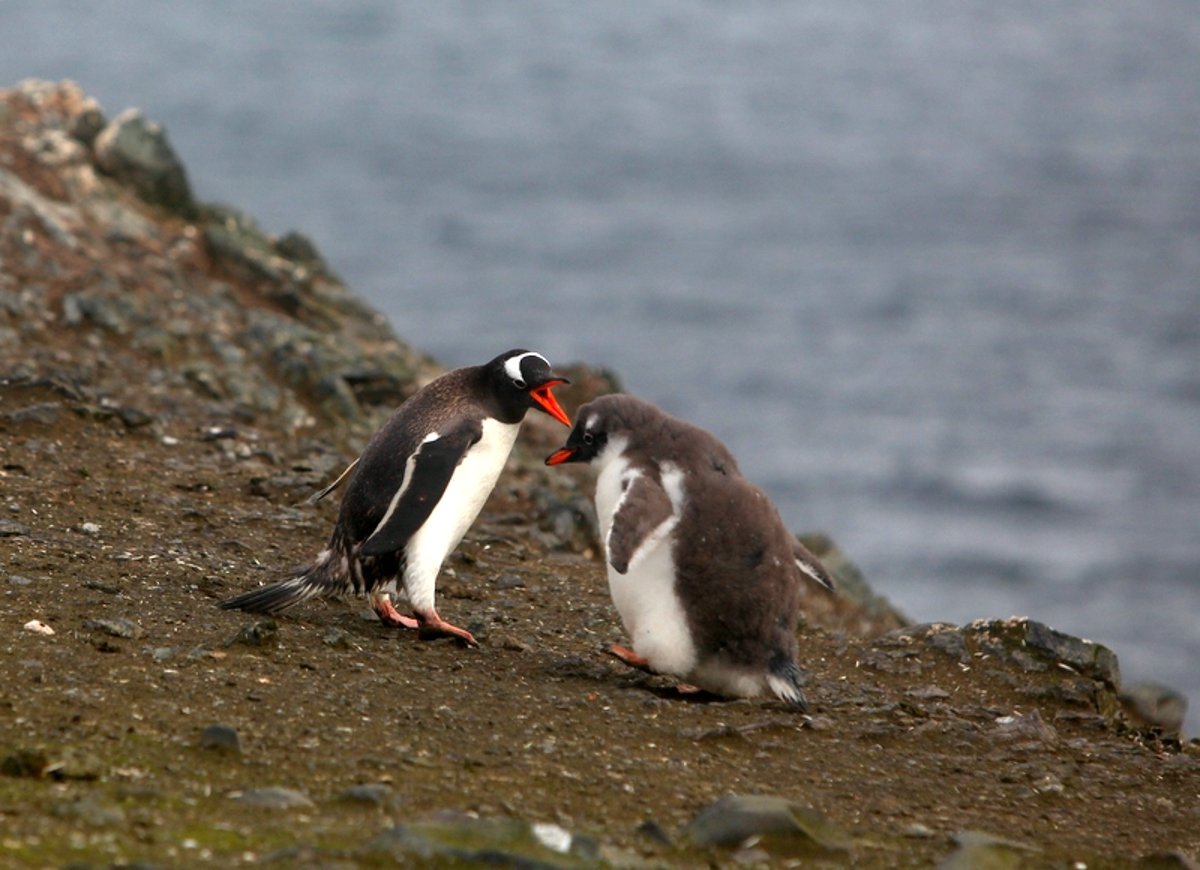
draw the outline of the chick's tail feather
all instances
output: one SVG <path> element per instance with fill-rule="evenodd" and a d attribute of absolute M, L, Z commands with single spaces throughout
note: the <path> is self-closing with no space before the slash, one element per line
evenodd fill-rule
<path fill-rule="evenodd" d="M 773 658 L 768 667 L 767 683 L 771 691 L 779 698 L 794 708 L 797 712 L 804 713 L 808 711 L 808 703 L 803 690 L 804 674 L 791 658 L 782 653 Z"/>
<path fill-rule="evenodd" d="M 223 609 L 235 609 L 256 613 L 271 615 L 281 613 L 297 605 L 314 598 L 330 597 L 339 593 L 343 585 L 333 570 L 337 560 L 331 559 L 327 550 L 310 566 L 301 570 L 290 578 L 253 589 L 241 594 L 221 601 L 218 606 Z"/>

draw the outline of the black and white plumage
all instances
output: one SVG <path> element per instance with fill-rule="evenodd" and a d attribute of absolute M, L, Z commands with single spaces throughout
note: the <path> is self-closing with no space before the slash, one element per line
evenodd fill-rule
<path fill-rule="evenodd" d="M 800 585 L 806 577 L 831 590 L 833 584 L 823 566 L 787 529 L 766 494 L 743 477 L 730 450 L 709 433 L 630 395 L 603 396 L 581 407 L 566 444 L 546 459 L 547 464 L 590 462 L 597 466 L 595 501 L 605 553 L 610 592 L 632 644 L 632 651 L 614 644 L 612 651 L 628 663 L 677 677 L 697 687 L 721 696 L 752 697 L 769 692 L 804 711 L 807 703 L 802 690 L 802 674 L 796 662 Z"/>
<path fill-rule="evenodd" d="M 538 353 L 517 349 L 501 355 L 484 365 L 457 369 L 442 375 L 406 400 L 371 440 L 362 454 L 318 499 L 347 479 L 346 489 L 330 542 L 313 563 L 289 578 L 221 602 L 222 608 L 274 614 L 313 598 L 365 593 L 382 622 L 456 636 L 469 644 L 476 644 L 470 632 L 442 620 L 435 609 L 435 584 L 442 562 L 461 540 L 483 506 L 505 464 L 527 411 L 536 407 L 568 426 L 570 422 L 550 389 L 565 382 Z M 391 598 L 402 589 L 415 615 L 406 617 L 395 609 Z"/>

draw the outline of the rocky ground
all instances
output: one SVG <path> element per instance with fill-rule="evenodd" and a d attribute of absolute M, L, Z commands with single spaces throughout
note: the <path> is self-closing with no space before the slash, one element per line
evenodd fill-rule
<path fill-rule="evenodd" d="M 358 602 L 314 603 L 277 622 L 216 609 L 216 600 L 277 577 L 321 547 L 336 513 L 336 497 L 313 507 L 302 502 L 339 472 L 387 412 L 438 369 L 342 286 L 303 237 L 268 238 L 235 210 L 196 203 L 161 131 L 135 115 L 109 120 L 74 86 L 28 84 L 0 94 L 0 866 L 442 865 L 488 858 L 515 866 L 682 866 L 811 863 L 833 866 L 1064 867 L 1185 866 L 1200 850 L 1200 747 L 1133 724 L 1118 705 L 1119 673 L 1110 651 L 1021 619 L 957 626 L 912 626 L 867 590 L 843 556 L 814 538 L 846 590 L 837 600 L 811 594 L 800 641 L 812 713 L 801 717 L 770 701 L 725 702 L 677 696 L 670 681 L 630 671 L 603 651 L 621 635 L 594 552 L 585 469 L 547 470 L 539 462 L 566 430 L 531 418 L 511 468 L 439 583 L 440 611 L 481 638 L 478 650 L 380 626 Z M 579 369 L 567 407 L 611 385 L 608 375 Z"/>

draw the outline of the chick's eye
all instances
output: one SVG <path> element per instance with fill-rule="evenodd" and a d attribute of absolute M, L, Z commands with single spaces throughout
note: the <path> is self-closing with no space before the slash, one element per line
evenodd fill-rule
<path fill-rule="evenodd" d="M 585 432 L 582 439 L 585 445 L 590 445 L 594 443 L 594 435 L 589 432 Z"/>
<path fill-rule="evenodd" d="M 525 390 L 528 386 L 526 382 L 522 379 L 516 377 L 513 381 L 513 386 L 519 390 Z"/>

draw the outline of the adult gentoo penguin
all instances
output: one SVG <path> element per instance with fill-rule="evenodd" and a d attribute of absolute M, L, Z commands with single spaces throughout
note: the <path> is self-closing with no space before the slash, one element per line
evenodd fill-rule
<path fill-rule="evenodd" d="M 287 579 L 220 602 L 222 608 L 274 614 L 312 598 L 365 593 L 382 622 L 457 637 L 475 646 L 473 634 L 441 619 L 435 608 L 435 583 L 442 563 L 476 518 L 506 462 L 528 408 L 538 408 L 569 427 L 570 421 L 550 390 L 568 380 L 554 373 L 548 361 L 538 353 L 516 348 L 482 366 L 459 368 L 444 374 L 407 399 L 371 439 L 361 456 L 330 488 L 351 474 L 330 541 L 313 563 Z M 391 602 L 399 583 L 413 610 L 412 618 L 399 613 Z"/>
<path fill-rule="evenodd" d="M 611 651 L 628 663 L 680 678 L 697 687 L 721 696 L 750 697 L 770 692 L 801 710 L 808 708 L 796 659 L 800 585 L 806 577 L 831 590 L 833 582 L 821 564 L 787 529 L 765 493 L 742 476 L 733 455 L 715 436 L 628 394 L 605 395 L 581 407 L 565 445 L 546 459 L 547 465 L 588 461 L 598 466 L 595 497 L 612 599 L 632 643 L 632 650 L 615 644 Z"/>

